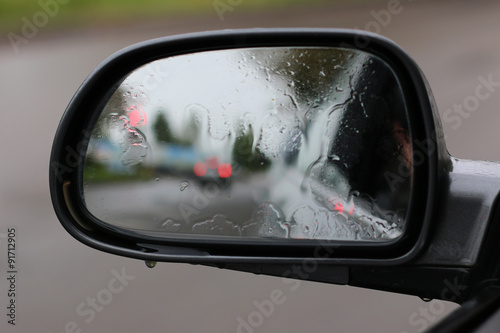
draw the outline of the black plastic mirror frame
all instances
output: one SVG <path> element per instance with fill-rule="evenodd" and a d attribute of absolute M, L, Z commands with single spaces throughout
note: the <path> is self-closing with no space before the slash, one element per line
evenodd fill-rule
<path fill-rule="evenodd" d="M 54 140 L 50 162 L 50 188 L 53 205 L 60 222 L 71 235 L 86 245 L 110 253 L 151 261 L 185 262 L 210 264 L 242 262 L 275 263 L 297 263 L 308 257 L 316 257 L 319 262 L 325 263 L 394 265 L 415 257 L 424 246 L 434 208 L 439 171 L 449 157 L 446 151 L 436 110 L 428 86 L 419 69 L 410 57 L 396 45 L 383 37 L 361 31 L 330 29 L 249 29 L 199 33 L 162 38 L 133 45 L 113 55 L 100 65 L 84 82 L 71 101 L 61 121 Z M 203 51 L 236 48 L 263 47 L 267 46 L 313 46 L 354 48 L 374 54 L 385 61 L 393 69 L 401 83 L 409 111 L 409 119 L 414 155 L 419 154 L 419 160 L 415 162 L 415 176 L 419 180 L 412 193 L 406 229 L 403 236 L 391 242 L 378 243 L 360 243 L 344 241 L 322 241 L 306 240 L 292 244 L 282 240 L 251 243 L 247 242 L 201 240 L 196 242 L 173 238 L 168 240 L 126 232 L 100 223 L 87 211 L 82 201 L 81 165 L 84 161 L 90 130 L 110 96 L 130 72 L 152 61 L 171 56 Z M 327 249 L 328 255 L 317 258 L 318 248 Z M 426 142 L 430 144 L 416 146 L 415 142 Z"/>

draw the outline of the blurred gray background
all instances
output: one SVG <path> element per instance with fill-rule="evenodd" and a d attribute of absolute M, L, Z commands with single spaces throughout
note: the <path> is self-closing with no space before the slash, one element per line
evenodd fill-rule
<path fill-rule="evenodd" d="M 376 14 L 388 10 L 390 1 L 362 1 L 350 2 L 316 1 L 310 4 L 282 1 L 271 6 L 252 6 L 249 0 L 221 0 L 202 3 L 203 10 L 155 11 L 155 15 L 141 13 L 136 17 L 123 13 L 107 21 L 106 10 L 94 12 L 61 3 L 52 16 L 35 15 L 44 8 L 36 1 L 31 7 L 11 9 L 9 17 L 2 17 L 0 51 L 0 247 L 0 332 L 237 332 L 242 319 L 248 322 L 256 310 L 255 302 L 268 300 L 273 289 L 281 290 L 286 299 L 255 328 L 239 328 L 242 332 L 420 332 L 457 306 L 437 301 L 426 303 L 415 297 L 342 286 L 303 282 L 296 284 L 286 283 L 281 279 L 188 265 L 161 263 L 151 270 L 142 262 L 102 253 L 82 245 L 63 230 L 52 209 L 48 186 L 48 165 L 52 140 L 60 118 L 73 94 L 88 74 L 104 59 L 121 48 L 146 39 L 187 32 L 232 28 L 261 27 L 339 27 L 377 30 L 403 47 L 418 63 L 429 80 L 441 114 L 453 115 L 454 104 L 463 105 L 481 83 L 480 76 L 500 83 L 500 1 L 446 1 L 400 0 L 397 13 L 383 20 Z M 443 121 L 449 151 L 457 158 L 500 160 L 497 125 L 500 121 L 500 86 L 472 111 L 456 120 Z M 12 226 L 17 227 L 17 326 L 8 325 L 5 313 L 7 304 L 6 232 Z M 17 52 L 9 39 L 23 34 L 24 19 L 40 23 L 34 36 L 17 41 Z M 116 272 L 125 272 L 129 277 L 120 292 L 110 293 L 110 287 Z M 96 297 L 106 302 L 105 306 L 92 308 L 89 302 Z M 221 16 L 220 3 L 230 7 Z M 10 1 L 2 1 L 0 10 Z"/>

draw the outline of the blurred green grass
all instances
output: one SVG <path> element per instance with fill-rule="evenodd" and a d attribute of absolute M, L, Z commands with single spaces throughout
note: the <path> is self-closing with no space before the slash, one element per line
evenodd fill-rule
<path fill-rule="evenodd" d="M 241 10 L 261 10 L 265 9 L 316 4 L 329 1 L 327 0 L 151 0 L 147 1 L 129 0 L 59 0 L 67 3 L 61 4 L 56 0 L 0 0 L 0 31 L 19 33 L 24 23 L 22 19 L 26 17 L 29 22 L 34 22 L 34 15 L 41 11 L 47 12 L 44 7 L 57 14 L 49 16 L 47 27 L 49 29 L 68 28 L 84 26 L 107 25 L 119 23 L 126 23 L 130 21 L 138 22 L 150 19 L 156 19 L 180 16 L 213 15 L 215 19 L 219 19 L 216 9 L 217 5 L 221 8 L 226 5 L 234 9 L 226 11 L 225 15 Z"/>

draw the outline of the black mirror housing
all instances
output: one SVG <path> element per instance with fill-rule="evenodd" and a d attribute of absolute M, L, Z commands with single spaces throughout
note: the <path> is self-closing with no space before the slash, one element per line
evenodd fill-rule
<path fill-rule="evenodd" d="M 418 256 L 425 247 L 431 226 L 440 181 L 451 167 L 450 157 L 445 148 L 442 130 L 432 95 L 423 75 L 412 59 L 396 45 L 387 39 L 366 32 L 331 29 L 250 29 L 200 33 L 163 38 L 136 44 L 117 53 L 101 64 L 84 82 L 71 101 L 61 121 L 54 140 L 50 162 L 50 190 L 55 211 L 64 228 L 74 237 L 83 243 L 101 251 L 148 261 L 180 262 L 218 266 L 273 275 L 282 275 L 288 265 L 301 263 L 311 258 L 324 267 L 338 266 L 327 274 L 332 277 L 325 279 L 319 276 L 313 279 L 347 284 L 346 265 L 391 266 L 408 262 Z M 266 48 L 271 47 L 331 47 L 362 51 L 382 59 L 390 68 L 400 84 L 405 105 L 412 150 L 414 183 L 412 187 L 407 216 L 407 225 L 400 237 L 386 242 L 361 242 L 330 240 L 305 240 L 292 243 L 271 239 L 258 242 L 221 239 L 186 239 L 181 236 L 164 239 L 151 234 L 139 233 L 102 223 L 89 212 L 83 200 L 83 167 L 92 130 L 106 103 L 129 74 L 140 67 L 157 60 L 176 56 L 209 51 L 248 48 Z M 387 174 L 388 181 L 396 184 L 409 175 L 403 166 Z"/>

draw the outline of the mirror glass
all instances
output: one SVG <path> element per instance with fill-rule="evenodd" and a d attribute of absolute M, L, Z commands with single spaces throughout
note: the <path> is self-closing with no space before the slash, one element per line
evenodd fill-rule
<path fill-rule="evenodd" d="M 93 129 L 83 169 L 83 197 L 88 211 L 103 223 L 131 231 L 168 238 L 229 237 L 296 240 L 313 239 L 367 242 L 392 240 L 404 233 L 413 175 L 412 148 L 403 93 L 395 73 L 383 60 L 366 52 L 344 48 L 302 47 L 273 47 L 220 50 L 181 55 L 154 61 L 132 72 L 118 87 L 107 101 Z"/>

